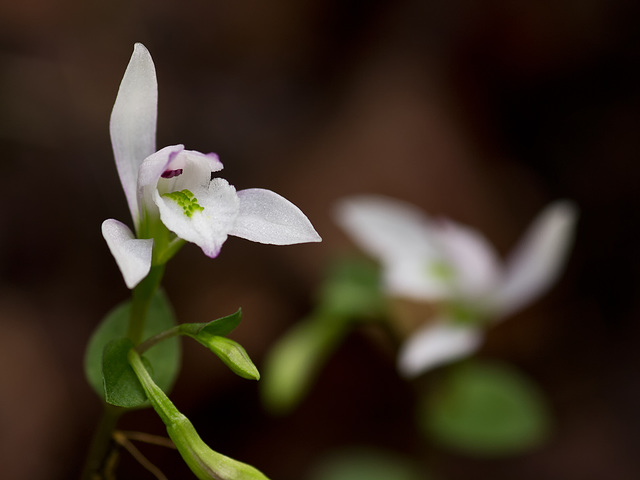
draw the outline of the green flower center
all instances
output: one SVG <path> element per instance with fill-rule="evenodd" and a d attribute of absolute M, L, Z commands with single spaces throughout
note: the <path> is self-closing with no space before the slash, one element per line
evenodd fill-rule
<path fill-rule="evenodd" d="M 453 268 L 447 263 L 443 261 L 436 261 L 434 262 L 430 262 L 426 267 L 426 272 L 430 277 L 434 277 L 438 279 L 444 283 L 449 283 L 453 281 L 455 277 L 455 272 Z"/>
<path fill-rule="evenodd" d="M 187 189 L 183 190 L 164 194 L 162 196 L 170 199 L 174 201 L 177 205 L 183 209 L 183 213 L 188 217 L 191 218 L 194 213 L 198 211 L 203 211 L 204 207 L 200 206 L 197 202 L 195 195 Z"/>

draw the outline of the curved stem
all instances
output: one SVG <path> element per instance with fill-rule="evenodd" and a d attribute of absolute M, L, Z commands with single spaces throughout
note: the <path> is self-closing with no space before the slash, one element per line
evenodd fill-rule
<path fill-rule="evenodd" d="M 161 332 L 149 338 L 142 342 L 135 348 L 137 352 L 141 354 L 158 343 L 166 339 L 182 334 L 180 325 L 176 325 L 176 326 Z"/>

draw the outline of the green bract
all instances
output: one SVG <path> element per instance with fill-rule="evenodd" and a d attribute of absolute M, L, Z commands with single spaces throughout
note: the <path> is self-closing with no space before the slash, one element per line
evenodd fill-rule
<path fill-rule="evenodd" d="M 206 324 L 202 323 L 184 324 L 180 325 L 179 329 L 179 333 L 193 338 L 216 354 L 233 372 L 242 377 L 247 379 L 258 380 L 260 375 L 257 369 L 249 357 L 246 351 L 241 345 L 234 341 L 225 337 L 229 333 L 240 323 L 241 317 L 241 309 L 234 313 L 235 314 L 220 318 Z"/>
<path fill-rule="evenodd" d="M 266 359 L 264 367 L 264 377 L 261 383 L 261 394 L 264 404 L 272 413 L 283 414 L 295 407 L 306 394 L 313 384 L 321 368 L 347 332 L 351 325 L 341 318 L 317 316 L 304 319 L 299 322 L 281 338 L 270 351 Z"/>

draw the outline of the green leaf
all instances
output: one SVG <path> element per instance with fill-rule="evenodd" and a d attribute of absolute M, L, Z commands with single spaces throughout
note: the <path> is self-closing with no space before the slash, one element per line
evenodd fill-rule
<path fill-rule="evenodd" d="M 449 368 L 441 382 L 433 385 L 433 389 L 421 405 L 420 423 L 427 434 L 444 445 L 469 454 L 491 456 L 515 454 L 540 445 L 548 436 L 551 422 L 545 399 L 534 383 L 510 366 L 496 363 L 472 361 Z"/>
<path fill-rule="evenodd" d="M 263 370 L 263 378 L 261 384 L 261 394 L 264 405 L 274 414 L 284 414 L 296 406 L 306 394 L 327 358 L 338 345 L 351 324 L 340 318 L 324 316 L 306 318 L 294 325 L 273 347 L 267 356 Z"/>
<path fill-rule="evenodd" d="M 105 395 L 105 401 L 110 404 L 117 406 L 128 408 L 138 407 L 147 400 L 146 394 L 135 373 L 131 367 L 127 359 L 128 352 L 134 347 L 133 342 L 127 338 L 121 338 L 121 339 L 110 341 L 103 350 L 102 371 Z"/>
<path fill-rule="evenodd" d="M 408 459 L 394 453 L 376 449 L 354 448 L 334 453 L 323 460 L 321 464 L 312 471 L 311 480 L 424 480 L 429 477 L 421 473 L 417 466 Z"/>
<path fill-rule="evenodd" d="M 205 334 L 219 336 L 225 336 L 232 332 L 240 323 L 242 316 L 241 308 L 237 310 L 235 313 L 212 321 L 208 323 L 200 323 L 180 324 L 180 330 L 182 333 L 196 338 L 200 333 Z"/>
<path fill-rule="evenodd" d="M 348 318 L 366 318 L 383 316 L 385 309 L 384 295 L 380 291 L 380 282 L 379 267 L 370 261 L 359 257 L 338 259 L 329 267 L 326 278 L 321 288 L 319 302 L 320 310 L 330 315 L 340 316 Z"/>
<path fill-rule="evenodd" d="M 104 348 L 110 341 L 126 337 L 130 312 L 130 301 L 122 303 L 109 312 L 102 322 L 94 332 L 87 347 L 84 364 L 85 374 L 91 386 L 101 398 L 105 398 L 102 373 L 102 358 Z M 155 380 L 164 391 L 169 391 L 174 383 L 180 368 L 181 346 L 179 338 L 170 338 L 159 343 L 145 353 L 145 357 L 152 366 Z M 157 292 L 152 299 L 149 308 L 143 336 L 147 338 L 170 328 L 176 324 L 172 308 L 163 293 Z"/>

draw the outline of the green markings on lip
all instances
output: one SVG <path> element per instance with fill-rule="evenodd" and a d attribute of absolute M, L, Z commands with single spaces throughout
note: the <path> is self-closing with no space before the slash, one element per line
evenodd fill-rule
<path fill-rule="evenodd" d="M 195 195 L 187 189 L 183 190 L 164 194 L 162 196 L 170 199 L 174 201 L 178 206 L 182 208 L 184 213 L 187 217 L 191 218 L 194 213 L 198 211 L 203 211 L 204 207 L 200 206 L 197 202 Z"/>

